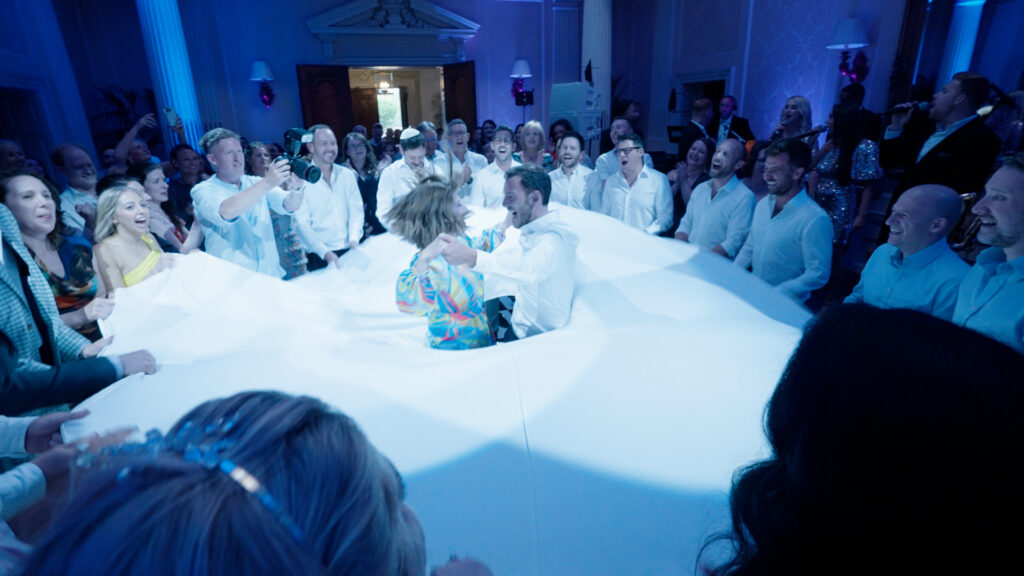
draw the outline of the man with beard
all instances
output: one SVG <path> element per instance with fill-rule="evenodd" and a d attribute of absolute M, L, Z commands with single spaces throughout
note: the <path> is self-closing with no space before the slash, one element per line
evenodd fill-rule
<path fill-rule="evenodd" d="M 562 135 L 557 144 L 559 167 L 549 173 L 552 184 L 551 200 L 555 202 L 576 208 L 584 208 L 583 201 L 585 190 L 586 180 L 594 171 L 581 163 L 583 152 L 583 140 L 581 135 L 574 131 L 567 131 Z"/>
<path fill-rule="evenodd" d="M 500 206 L 503 197 L 505 182 L 505 174 L 511 167 L 523 165 L 512 158 L 514 135 L 511 128 L 503 125 L 497 127 L 489 144 L 494 152 L 495 158 L 494 162 L 488 165 L 475 176 L 467 205 L 489 208 Z"/>
<path fill-rule="evenodd" d="M 752 269 L 753 274 L 799 302 L 806 302 L 812 291 L 824 286 L 829 280 L 832 250 L 833 228 L 828 214 L 807 195 L 803 181 L 811 160 L 810 147 L 796 139 L 781 139 L 767 149 L 764 176 L 769 194 L 756 205 L 748 238 L 736 258 L 734 263 L 744 269 Z"/>
<path fill-rule="evenodd" d="M 278 278 L 285 277 L 285 272 L 280 263 L 270 211 L 289 216 L 301 206 L 304 194 L 301 189 L 287 193 L 278 186 L 287 181 L 292 173 L 287 159 L 279 158 L 269 165 L 265 178 L 261 178 L 244 174 L 244 154 L 238 135 L 224 128 L 216 128 L 205 133 L 200 142 L 209 162 L 216 172 L 214 176 L 195 185 L 191 191 L 196 216 L 204 230 L 206 251 L 212 255 L 246 268 Z"/>
<path fill-rule="evenodd" d="M 440 168 L 425 160 L 426 150 L 425 138 L 415 128 L 407 128 L 400 133 L 399 147 L 402 153 L 402 157 L 388 165 L 381 173 L 378 186 L 377 197 L 377 218 L 384 226 L 388 226 L 386 215 L 398 200 L 407 194 L 426 177 L 430 175 L 443 175 Z"/>
<path fill-rule="evenodd" d="M 992 247 L 980 253 L 973 268 L 966 275 L 960 287 L 953 322 L 997 339 L 1024 353 L 1024 152 L 1004 158 L 1004 164 L 986 183 L 984 196 L 972 209 L 981 222 L 977 240 Z"/>
<path fill-rule="evenodd" d="M 54 165 L 67 179 L 67 188 L 60 194 L 60 206 L 63 222 L 67 227 L 80 233 L 87 238 L 91 237 L 97 204 L 98 195 L 96 190 L 97 172 L 90 155 L 79 145 L 65 142 L 51 152 L 51 160 Z"/>
<path fill-rule="evenodd" d="M 548 206 L 551 190 L 551 179 L 538 165 L 524 165 L 511 168 L 506 174 L 503 205 L 508 211 L 508 221 L 521 231 L 518 243 L 506 242 L 490 253 L 477 250 L 449 235 L 443 234 L 439 236 L 446 244 L 443 253 L 449 265 L 470 267 L 484 274 L 489 297 L 513 295 L 509 332 L 503 336 L 499 335 L 499 341 L 522 338 L 557 329 L 568 323 L 570 317 L 578 236 L 562 222 L 557 211 L 549 211 Z M 503 282 L 509 285 L 505 293 L 491 294 L 491 287 Z"/>
<path fill-rule="evenodd" d="M 746 150 L 738 140 L 730 138 L 722 142 L 717 148 L 712 160 L 710 172 L 711 180 L 703 182 L 695 188 L 685 214 L 675 234 L 675 239 L 688 242 L 731 259 L 735 257 L 748 236 L 756 201 L 752 191 L 734 175 L 746 158 Z"/>
<path fill-rule="evenodd" d="M 630 226 L 654 235 L 666 230 L 672 225 L 673 211 L 673 201 L 669 182 L 665 175 L 645 166 L 643 158 L 645 154 L 642 138 L 635 134 L 627 134 L 619 138 L 614 151 L 621 166 L 620 171 L 607 180 L 603 196 L 602 213 L 621 220 Z"/>
<path fill-rule="evenodd" d="M 307 146 L 311 158 L 322 174 L 321 178 L 315 183 L 305 185 L 305 198 L 300 209 L 294 214 L 298 233 L 307 251 L 307 270 L 312 271 L 324 268 L 329 264 L 336 264 L 340 255 L 357 246 L 363 231 L 363 205 L 354 171 L 335 163 L 338 153 L 338 146 L 336 137 L 331 128 L 323 124 L 318 124 L 308 128 L 314 139 Z"/>

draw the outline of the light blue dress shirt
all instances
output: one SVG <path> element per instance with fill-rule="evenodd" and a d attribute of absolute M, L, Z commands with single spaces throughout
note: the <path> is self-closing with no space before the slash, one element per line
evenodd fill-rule
<path fill-rule="evenodd" d="M 953 317 L 953 322 L 1003 342 L 1024 354 L 1024 255 L 1008 262 L 1002 248 L 992 247 L 980 253 L 975 264 L 967 274 L 960 287 L 957 304 Z"/>
<path fill-rule="evenodd" d="M 285 215 L 291 214 L 282 205 L 288 193 L 276 186 L 264 198 L 254 204 L 236 219 L 229 221 L 222 218 L 220 210 L 221 204 L 233 195 L 258 183 L 261 179 L 255 176 L 243 175 L 239 186 L 232 185 L 215 176 L 196 184 L 191 191 L 196 217 L 201 222 L 204 231 L 206 252 L 214 256 L 252 270 L 278 278 L 285 277 L 285 271 L 281 266 L 276 244 L 270 210 Z"/>
<path fill-rule="evenodd" d="M 735 260 L 735 264 L 745 269 L 750 268 L 754 274 L 783 293 L 801 302 L 807 301 L 812 291 L 822 287 L 828 282 L 831 266 L 833 231 L 831 220 L 826 212 L 808 196 L 805 189 L 789 200 L 779 214 L 773 217 L 777 196 L 768 195 L 757 203 L 748 237 Z"/>
<path fill-rule="evenodd" d="M 712 197 L 712 181 L 708 180 L 697 186 L 693 191 L 690 202 L 677 230 L 687 234 L 689 242 L 703 249 L 710 250 L 720 244 L 730 258 L 734 258 L 744 243 L 748 235 L 756 202 L 754 195 L 735 175 Z"/>
<path fill-rule="evenodd" d="M 885 244 L 877 248 L 865 265 L 859 282 L 844 302 L 849 303 L 863 302 L 881 308 L 903 308 L 924 312 L 947 321 L 951 319 L 955 308 L 960 284 L 970 267 L 949 248 L 948 241 L 944 238 L 905 258 L 897 247 Z"/>

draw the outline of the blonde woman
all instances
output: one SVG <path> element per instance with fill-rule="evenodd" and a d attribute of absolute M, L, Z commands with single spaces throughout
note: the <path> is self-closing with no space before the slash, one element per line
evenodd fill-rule
<path fill-rule="evenodd" d="M 171 266 L 172 257 L 164 253 L 155 239 L 149 232 L 150 207 L 143 195 L 126 186 L 116 186 L 103 192 L 98 201 L 96 226 L 94 233 L 95 246 L 94 251 L 99 271 L 105 285 L 111 289 L 132 286 Z"/>
<path fill-rule="evenodd" d="M 818 133 L 807 134 L 813 130 L 812 115 L 809 101 L 804 96 L 791 96 L 786 102 L 780 114 L 780 120 L 771 137 L 772 141 L 797 137 L 810 147 L 813 155 L 818 149 Z"/>
<path fill-rule="evenodd" d="M 545 172 L 549 172 L 555 168 L 554 157 L 545 151 L 546 141 L 546 135 L 540 122 L 532 120 L 523 125 L 522 136 L 522 151 L 513 154 L 513 159 L 524 164 L 533 164 L 542 167 Z"/>
<path fill-rule="evenodd" d="M 507 222 L 487 232 L 479 239 L 473 241 L 465 234 L 467 210 L 447 182 L 436 176 L 430 176 L 401 198 L 385 216 L 391 232 L 416 245 L 419 251 L 413 258 L 408 269 L 401 273 L 396 283 L 396 299 L 399 311 L 428 318 L 427 342 L 432 348 L 454 350 L 491 346 L 494 342 L 484 308 L 484 290 L 482 274 L 471 269 L 448 264 L 442 254 L 446 243 L 438 236 L 443 233 L 453 236 L 477 249 L 490 251 L 503 241 Z"/>

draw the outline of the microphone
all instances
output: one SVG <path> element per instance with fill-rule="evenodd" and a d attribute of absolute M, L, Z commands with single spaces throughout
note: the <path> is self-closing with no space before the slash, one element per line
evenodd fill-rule
<path fill-rule="evenodd" d="M 885 110 L 884 114 L 904 113 L 916 109 L 926 113 L 931 106 L 929 102 L 909 102 L 899 104 L 891 108 Z"/>

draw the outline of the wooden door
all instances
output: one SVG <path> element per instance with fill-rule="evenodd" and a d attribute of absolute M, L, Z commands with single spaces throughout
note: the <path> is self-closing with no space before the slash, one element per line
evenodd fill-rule
<path fill-rule="evenodd" d="M 443 65 L 444 96 L 446 121 L 448 122 L 460 117 L 471 131 L 478 125 L 477 118 L 475 80 L 475 66 L 473 61 Z"/>
<path fill-rule="evenodd" d="M 376 88 L 354 88 L 351 90 L 352 96 L 352 106 L 354 123 L 362 125 L 367 129 L 367 134 L 371 134 L 373 125 L 379 121 L 379 114 Z"/>
<path fill-rule="evenodd" d="M 348 66 L 322 66 L 300 65 L 297 68 L 304 127 L 316 124 L 326 124 L 332 128 L 339 140 L 349 133 L 354 125 L 352 95 L 351 97 Z"/>

